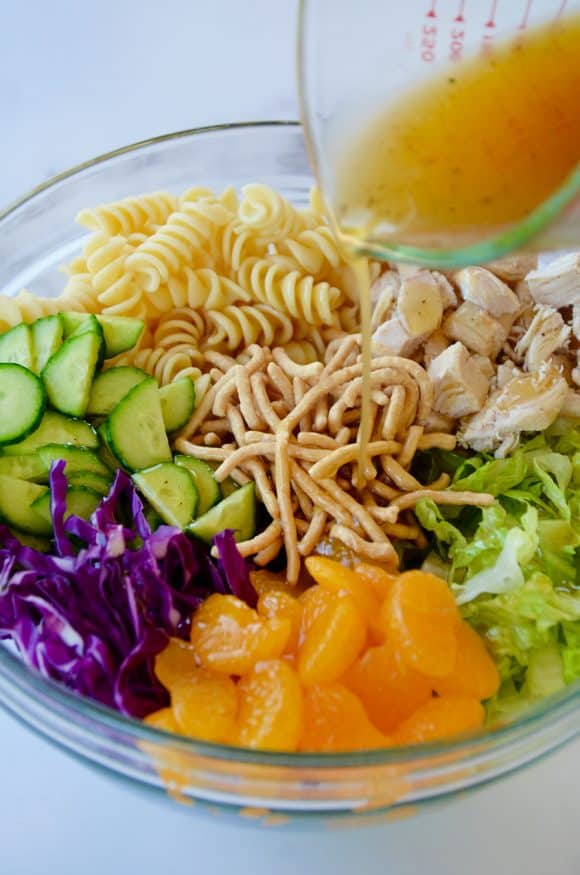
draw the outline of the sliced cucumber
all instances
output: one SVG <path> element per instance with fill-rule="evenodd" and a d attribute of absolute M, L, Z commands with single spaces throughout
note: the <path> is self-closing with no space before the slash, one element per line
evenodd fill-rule
<path fill-rule="evenodd" d="M 174 432 L 184 427 L 190 419 L 195 407 L 196 394 L 194 382 L 188 376 L 176 380 L 160 389 L 160 395 L 164 421 L 167 432 Z"/>
<path fill-rule="evenodd" d="M 33 453 L 40 447 L 50 444 L 66 444 L 76 446 L 82 446 L 92 449 L 98 448 L 99 444 L 96 432 L 88 422 L 72 419 L 53 411 L 46 411 L 36 430 L 23 440 L 3 448 L 3 455 L 25 455 Z"/>
<path fill-rule="evenodd" d="M 91 489 L 84 487 L 72 487 L 67 489 L 66 502 L 65 519 L 71 515 L 75 515 L 84 519 L 88 519 L 102 500 L 102 496 Z M 50 531 L 52 531 L 52 519 L 50 503 L 50 490 L 47 494 L 40 496 L 32 503 L 31 508 L 42 520 L 44 524 L 50 523 Z"/>
<path fill-rule="evenodd" d="M 221 495 L 225 498 L 229 497 L 233 493 L 241 488 L 239 484 L 231 477 L 228 477 L 220 483 Z"/>
<path fill-rule="evenodd" d="M 36 453 L 31 455 L 5 456 L 0 457 L 0 475 L 8 476 L 17 479 L 44 483 L 48 482 L 48 478 L 49 468 Z"/>
<path fill-rule="evenodd" d="M 105 346 L 105 358 L 111 358 L 134 347 L 138 341 L 143 331 L 144 324 L 142 320 L 130 317 L 99 315 L 98 320 L 103 331 Z M 65 337 L 73 334 L 88 317 L 86 313 L 68 312 L 63 314 L 65 325 Z"/>
<path fill-rule="evenodd" d="M 194 457 L 183 455 L 176 455 L 174 459 L 175 464 L 186 468 L 189 472 L 197 489 L 199 496 L 199 501 L 196 511 L 198 516 L 202 516 L 221 499 L 221 495 L 219 486 L 215 478 L 213 469 L 205 462 Z"/>
<path fill-rule="evenodd" d="M 56 314 L 37 319 L 30 327 L 32 338 L 33 359 L 35 372 L 40 373 L 47 363 L 49 359 L 53 356 L 62 344 L 64 329 L 64 323 L 61 314 Z"/>
<path fill-rule="evenodd" d="M 185 530 L 190 534 L 209 544 L 214 536 L 225 529 L 233 529 L 235 540 L 240 542 L 252 538 L 255 533 L 255 519 L 256 503 L 254 483 L 247 483 L 217 504 L 189 525 Z"/>
<path fill-rule="evenodd" d="M 103 462 L 110 472 L 115 473 L 121 466 L 119 462 L 115 457 L 110 449 L 107 440 L 106 429 L 106 422 L 103 422 L 98 428 L 98 435 L 100 444 L 98 452 L 99 459 Z"/>
<path fill-rule="evenodd" d="M 33 535 L 50 536 L 52 532 L 52 524 L 44 519 L 32 506 L 34 502 L 50 494 L 47 487 L 6 476 L 0 476 L 0 515 L 8 525 Z"/>
<path fill-rule="evenodd" d="M 14 363 L 10 364 L 2 363 L 0 367 L 0 444 L 16 444 L 36 430 L 44 414 L 46 402 L 46 392 L 40 379 L 24 366 Z"/>
<path fill-rule="evenodd" d="M 105 433 L 109 448 L 122 465 L 133 471 L 151 467 L 162 462 L 171 461 L 171 453 L 164 425 L 158 386 L 154 378 L 149 377 L 131 390 L 114 409 L 107 420 Z"/>
<path fill-rule="evenodd" d="M 94 452 L 86 448 L 54 444 L 48 444 L 39 448 L 37 452 L 41 460 L 49 468 L 54 461 L 62 460 L 66 462 L 65 472 L 67 477 L 71 474 L 79 471 L 95 473 L 108 478 L 110 477 L 110 471 Z"/>
<path fill-rule="evenodd" d="M 34 369 L 32 340 L 32 335 L 29 324 L 20 323 L 19 324 L 0 335 L 0 362 L 5 363 L 12 363 L 19 364 L 28 369 Z"/>
<path fill-rule="evenodd" d="M 146 506 L 144 512 L 145 517 L 150 527 L 152 532 L 156 531 L 159 526 L 163 525 L 163 520 L 154 508 L 150 506 Z"/>
<path fill-rule="evenodd" d="M 67 481 L 70 487 L 83 487 L 91 490 L 102 496 L 106 496 L 109 492 L 111 487 L 112 481 L 110 477 L 91 471 L 74 471 L 67 475 Z"/>
<path fill-rule="evenodd" d="M 86 319 L 70 336 L 71 339 L 84 334 L 95 334 L 99 342 L 97 363 L 94 370 L 99 370 L 103 364 L 105 357 L 105 346 L 103 330 L 97 317 L 93 314 L 88 314 Z"/>
<path fill-rule="evenodd" d="M 118 366 L 102 372 L 93 381 L 86 414 L 107 416 L 131 389 L 147 378 L 146 372 L 132 366 Z"/>
<path fill-rule="evenodd" d="M 188 470 L 169 462 L 165 462 L 148 469 L 139 471 L 133 475 L 133 480 L 136 486 L 166 523 L 183 529 L 194 517 L 198 501 L 198 493 L 192 478 Z"/>
<path fill-rule="evenodd" d="M 93 330 L 71 337 L 64 342 L 42 371 L 42 376 L 50 404 L 59 411 L 72 416 L 81 417 L 85 414 L 92 384 L 102 345 L 101 337 Z"/>

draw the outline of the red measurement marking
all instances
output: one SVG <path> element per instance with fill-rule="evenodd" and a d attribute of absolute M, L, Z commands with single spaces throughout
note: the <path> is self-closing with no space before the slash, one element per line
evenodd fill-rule
<path fill-rule="evenodd" d="M 429 10 L 427 11 L 426 16 L 427 17 L 432 18 L 436 18 L 437 16 L 436 12 L 437 0 L 432 0 L 431 6 Z"/>
<path fill-rule="evenodd" d="M 465 0 L 461 0 L 458 13 L 457 14 L 454 19 L 455 22 L 459 23 L 464 21 L 464 17 L 465 7 L 466 3 Z"/>
<path fill-rule="evenodd" d="M 495 28 L 495 18 L 498 4 L 498 0 L 492 0 L 490 12 L 488 20 L 486 23 L 486 28 Z"/>
<path fill-rule="evenodd" d="M 522 19 L 518 29 L 520 30 L 524 30 L 527 28 L 529 20 L 532 4 L 533 6 L 533 0 L 527 0 L 526 5 Z"/>
<path fill-rule="evenodd" d="M 563 14 L 567 5 L 567 0 L 562 0 L 560 7 L 556 15 L 556 20 L 558 20 Z"/>

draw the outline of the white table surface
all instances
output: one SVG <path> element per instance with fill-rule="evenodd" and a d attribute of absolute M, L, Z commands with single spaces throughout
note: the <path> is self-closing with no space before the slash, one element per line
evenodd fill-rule
<path fill-rule="evenodd" d="M 577 834 L 580 803 L 580 740 L 515 777 L 414 819 L 386 826 L 352 830 L 345 827 L 294 832 L 258 828 L 210 817 L 139 794 L 86 768 L 38 739 L 0 711 L 0 875 L 126 875 L 154 875 L 190 872 L 266 875 L 348 873 L 395 875 L 576 875 L 580 872 L 580 838 Z M 104 151 L 155 134 L 223 121 L 297 117 L 294 59 L 295 3 L 288 0 L 161 0 L 102 0 L 91 3 L 81 0 L 28 0 L 19 4 L 0 0 L 0 205 L 50 175 Z"/>

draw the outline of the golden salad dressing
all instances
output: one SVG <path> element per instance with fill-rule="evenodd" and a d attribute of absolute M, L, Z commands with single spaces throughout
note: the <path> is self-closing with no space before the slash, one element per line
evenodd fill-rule
<path fill-rule="evenodd" d="M 361 311 L 362 357 L 364 364 L 359 482 L 365 476 L 362 464 L 368 435 L 370 402 L 371 314 L 368 271 L 355 256 L 357 242 L 370 239 L 421 245 L 455 245 L 483 239 L 521 220 L 555 192 L 578 166 L 580 157 L 580 15 L 533 31 L 483 57 L 457 63 L 377 116 L 350 142 L 337 166 L 333 218 L 358 279 Z"/>

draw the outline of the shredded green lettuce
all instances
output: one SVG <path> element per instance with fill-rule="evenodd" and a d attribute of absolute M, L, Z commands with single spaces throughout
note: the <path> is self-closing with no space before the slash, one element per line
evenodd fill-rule
<path fill-rule="evenodd" d="M 416 516 L 430 538 L 430 548 L 423 567 L 440 569 L 452 588 L 465 618 L 484 636 L 496 658 L 502 679 L 501 689 L 488 708 L 491 717 L 511 717 L 528 704 L 580 678 L 580 426 L 560 419 L 550 430 L 529 439 L 505 460 L 478 453 L 460 460 L 459 454 L 453 454 L 453 478 L 450 489 L 492 493 L 496 504 L 486 508 L 437 506 L 431 499 L 418 502 Z M 438 477 L 443 468 L 435 457 L 430 461 L 431 473 Z M 421 464 L 428 468 L 429 462 L 423 458 Z"/>

